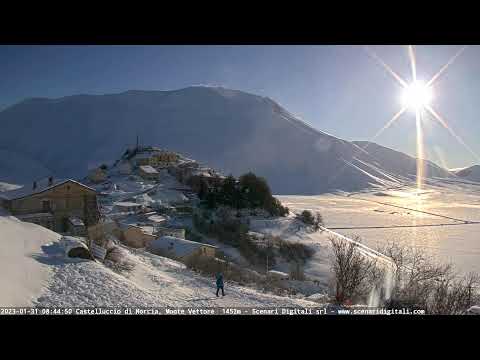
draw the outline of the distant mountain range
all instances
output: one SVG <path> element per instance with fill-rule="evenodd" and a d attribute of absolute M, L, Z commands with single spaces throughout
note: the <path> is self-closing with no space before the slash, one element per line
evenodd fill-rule
<path fill-rule="evenodd" d="M 205 163 L 227 174 L 239 175 L 250 170 L 267 178 L 276 194 L 316 194 L 337 190 L 353 191 L 362 189 L 374 184 L 395 184 L 407 178 L 414 178 L 416 171 L 415 159 L 407 155 L 373 143 L 345 141 L 311 127 L 269 98 L 220 87 L 195 86 L 173 91 L 128 91 L 120 94 L 98 95 L 76 95 L 57 99 L 35 98 L 23 101 L 0 112 L 0 181 L 22 183 L 51 174 L 60 177 L 83 177 L 89 168 L 118 159 L 128 146 L 134 146 L 137 134 L 142 145 L 152 145 L 176 151 Z M 426 167 L 427 176 L 449 177 L 452 173 L 428 161 Z"/>
<path fill-rule="evenodd" d="M 480 182 L 480 165 L 475 165 L 468 167 L 459 169 L 451 170 L 456 176 L 462 179 L 464 179 L 476 182 Z"/>

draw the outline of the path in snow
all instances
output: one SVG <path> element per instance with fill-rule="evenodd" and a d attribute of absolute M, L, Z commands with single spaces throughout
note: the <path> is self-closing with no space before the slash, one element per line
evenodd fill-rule
<path fill-rule="evenodd" d="M 76 261 L 62 260 L 51 255 L 49 260 L 54 269 L 55 273 L 44 292 L 36 301 L 37 306 L 77 307 L 110 306 L 125 307 L 129 306 L 146 307 L 226 307 L 231 306 L 242 307 L 259 306 L 319 306 L 314 302 L 298 299 L 265 294 L 252 288 L 243 287 L 230 283 L 226 278 L 225 287 L 226 297 L 215 297 L 215 279 L 202 276 L 186 269 L 184 265 L 175 261 L 144 252 L 138 251 L 132 258 L 135 262 L 135 268 L 129 273 L 122 275 L 116 273 L 101 264 L 96 262 L 80 260 Z"/>

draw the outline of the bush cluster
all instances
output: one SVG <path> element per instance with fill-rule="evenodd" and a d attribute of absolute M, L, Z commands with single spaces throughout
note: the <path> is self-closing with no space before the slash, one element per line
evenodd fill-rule
<path fill-rule="evenodd" d="M 188 185 L 197 190 L 198 197 L 203 200 L 208 209 L 214 209 L 222 205 L 228 206 L 237 209 L 252 208 L 261 208 L 266 210 L 272 216 L 286 216 L 289 212 L 288 208 L 282 206 L 279 200 L 272 196 L 271 191 L 267 182 L 264 178 L 258 177 L 251 172 L 241 175 L 238 180 L 231 175 L 217 185 L 210 187 L 204 178 L 192 176 L 188 181 Z"/>

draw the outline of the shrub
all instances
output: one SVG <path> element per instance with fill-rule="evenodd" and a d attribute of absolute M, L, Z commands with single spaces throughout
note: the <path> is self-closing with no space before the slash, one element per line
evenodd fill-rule
<path fill-rule="evenodd" d="M 276 243 L 280 254 L 284 259 L 290 262 L 294 262 L 305 263 L 308 259 L 312 257 L 314 253 L 314 250 L 304 244 L 297 242 L 296 243 L 283 240 L 279 239 L 276 239 Z"/>
<path fill-rule="evenodd" d="M 188 269 L 196 271 L 205 275 L 214 275 L 220 272 L 222 272 L 226 281 L 235 281 L 241 284 L 246 284 L 260 281 L 258 275 L 253 272 L 239 267 L 229 262 L 202 256 L 203 255 L 196 254 L 188 258 L 185 263 Z"/>
<path fill-rule="evenodd" d="M 478 294 L 480 283 L 479 275 L 471 273 L 463 276 L 458 276 L 451 264 L 438 263 L 423 250 L 410 248 L 391 242 L 378 250 L 390 257 L 395 265 L 394 276 L 394 283 L 391 290 L 391 296 L 383 301 L 388 308 L 422 308 L 429 314 L 463 314 L 471 306 L 477 303 L 480 299 Z"/>
<path fill-rule="evenodd" d="M 305 276 L 303 266 L 298 262 L 294 262 L 296 263 L 291 264 L 289 274 L 291 280 L 305 281 Z"/>
<path fill-rule="evenodd" d="M 375 261 L 367 258 L 358 250 L 358 246 L 354 243 L 350 242 L 331 236 L 329 239 L 333 249 L 332 269 L 335 280 L 335 299 L 337 303 L 342 304 L 347 301 L 355 301 L 360 299 L 364 299 L 370 290 L 370 286 L 368 281 L 372 271 L 376 265 Z M 358 236 L 355 241 L 360 242 Z"/>
<path fill-rule="evenodd" d="M 314 215 L 311 211 L 307 210 L 303 210 L 301 214 L 297 215 L 297 219 L 299 220 L 306 225 L 311 227 L 314 231 L 317 231 L 321 229 L 324 225 L 323 218 L 319 212 L 316 212 Z"/>

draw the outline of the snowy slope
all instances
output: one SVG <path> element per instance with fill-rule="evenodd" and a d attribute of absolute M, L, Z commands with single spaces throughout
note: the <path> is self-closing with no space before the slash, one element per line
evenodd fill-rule
<path fill-rule="evenodd" d="M 171 306 L 208 307 L 224 306 L 315 306 L 314 302 L 262 293 L 253 289 L 236 285 L 226 280 L 226 297 L 218 299 L 214 293 L 215 279 L 204 277 L 186 269 L 184 265 L 175 261 L 139 251 L 128 258 L 134 265 L 133 271 L 123 274 L 119 274 L 100 263 L 87 260 L 65 258 L 65 249 L 60 235 L 38 225 L 22 222 L 0 210 L 0 306 Z"/>
<path fill-rule="evenodd" d="M 201 276 L 185 269 L 184 265 L 175 261 L 144 252 L 139 252 L 131 257 L 136 267 L 130 272 L 123 275 L 118 274 L 98 263 L 87 261 L 73 263 L 67 262 L 58 265 L 48 287 L 36 302 L 36 306 L 114 306 L 163 307 L 167 306 L 176 307 L 219 307 L 238 306 L 242 307 L 255 306 L 315 306 L 314 302 L 260 293 L 253 289 L 232 284 L 226 278 L 225 287 L 226 294 L 225 298 L 217 298 L 215 294 L 214 279 Z"/>
<path fill-rule="evenodd" d="M 398 177 L 411 173 L 410 164 L 406 168 L 402 162 L 387 171 L 376 165 L 376 160 L 353 143 L 340 139 L 316 129 L 294 116 L 271 99 L 225 88 L 198 86 L 172 91 L 128 91 L 123 93 L 97 96 L 89 95 L 70 96 L 58 99 L 29 99 L 0 112 L 0 122 L 5 130 L 0 133 L 0 144 L 11 151 L 24 153 L 54 171 L 56 177 L 84 177 L 88 168 L 99 164 L 112 162 L 123 153 L 127 145 L 134 145 L 138 133 L 141 144 L 152 145 L 177 151 L 220 170 L 224 173 L 238 175 L 250 171 L 266 177 L 276 194 L 315 194 L 338 189 L 353 191 L 375 184 L 387 185 L 397 183 Z M 8 175 L 0 169 L 0 180 Z"/>
<path fill-rule="evenodd" d="M 52 270 L 50 266 L 41 261 L 44 254 L 42 247 L 59 239 L 60 235 L 38 225 L 22 222 L 13 217 L 7 216 L 0 208 L 0 306 L 29 306 L 38 297 L 45 283 L 51 275 Z"/>
<path fill-rule="evenodd" d="M 473 166 L 465 168 L 453 170 L 451 170 L 454 174 L 460 178 L 467 180 L 476 182 L 480 182 L 480 165 L 473 165 Z"/>
<path fill-rule="evenodd" d="M 51 174 L 51 171 L 46 168 L 41 162 L 19 152 L 4 149 L 0 149 L 0 182 L 23 184 L 35 179 L 46 177 Z M 2 188 L 0 184 L 0 192 Z M 0 137 L 2 136 L 0 132 Z"/>
<path fill-rule="evenodd" d="M 374 160 L 377 166 L 387 172 L 406 177 L 415 176 L 417 163 L 415 158 L 405 154 L 377 144 L 375 143 L 363 141 L 354 141 L 353 143 L 366 151 Z M 444 169 L 430 161 L 424 161 L 425 171 L 425 176 L 430 177 L 438 177 L 447 178 L 451 176 L 450 172 L 448 170 Z"/>

